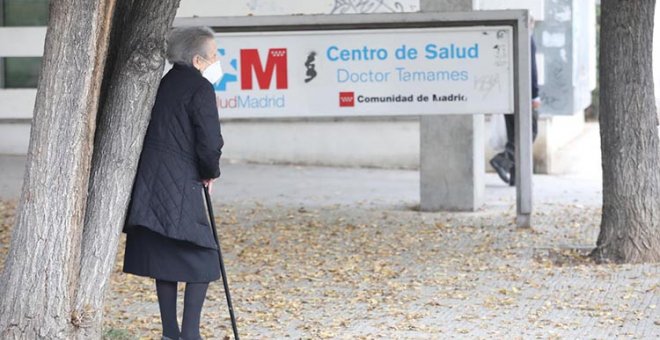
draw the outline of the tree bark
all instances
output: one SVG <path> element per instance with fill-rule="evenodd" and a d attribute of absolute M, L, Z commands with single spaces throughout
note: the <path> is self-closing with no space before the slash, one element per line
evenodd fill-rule
<path fill-rule="evenodd" d="M 660 151 L 652 73 L 652 49 L 655 0 L 602 0 L 601 7 L 600 85 L 600 120 L 603 178 L 603 207 L 601 227 L 596 249 L 591 253 L 597 261 L 628 262 L 654 262 L 660 260 Z"/>
<path fill-rule="evenodd" d="M 115 16 L 111 48 L 117 52 L 111 55 L 108 61 L 107 82 L 101 97 L 104 104 L 99 113 L 84 229 L 80 275 L 72 322 L 77 326 L 76 339 L 96 339 L 101 337 L 104 296 L 115 261 L 118 243 L 145 134 L 158 86 L 163 72 L 166 35 L 170 28 L 180 0 L 147 0 L 141 1 L 127 1 L 118 6 Z"/>
<path fill-rule="evenodd" d="M 16 224 L 13 230 L 11 246 L 0 282 L 0 339 L 66 339 L 70 326 L 71 303 L 78 274 L 79 241 L 82 233 L 99 94 L 102 80 L 111 19 L 115 0 L 98 1 L 60 0 L 51 2 L 49 22 L 35 107 L 24 181 Z"/>

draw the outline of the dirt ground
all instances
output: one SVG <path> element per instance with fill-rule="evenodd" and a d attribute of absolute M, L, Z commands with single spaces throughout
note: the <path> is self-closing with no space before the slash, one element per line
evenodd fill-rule
<path fill-rule="evenodd" d="M 445 338 L 604 339 L 618 338 L 653 339 L 660 337 L 660 264 L 596 265 L 583 257 L 597 237 L 600 215 L 599 208 L 571 205 L 545 205 L 536 210 L 533 229 L 521 230 L 514 227 L 514 207 L 505 210 L 473 213 L 422 213 L 409 209 L 388 210 L 348 205 L 309 208 L 250 204 L 220 207 L 216 212 L 234 305 L 242 339 L 441 339 Z M 159 339 L 160 322 L 153 280 L 121 274 L 122 242 L 107 297 L 105 320 L 106 339 Z M 231 330 L 221 280 L 211 284 L 203 315 L 202 335 L 208 339 L 231 338 Z M 0 202 L 1 257 L 6 254 L 16 204 Z"/>

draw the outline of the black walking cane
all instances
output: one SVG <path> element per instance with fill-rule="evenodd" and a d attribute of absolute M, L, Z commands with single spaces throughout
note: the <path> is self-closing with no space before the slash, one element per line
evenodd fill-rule
<path fill-rule="evenodd" d="M 210 218 L 213 234 L 218 248 L 219 260 L 222 278 L 227 302 L 233 330 L 235 340 L 239 340 L 237 325 L 233 310 L 229 288 L 222 255 L 220 242 L 217 234 L 217 230 L 214 218 L 213 209 L 210 196 L 207 187 L 203 185 L 207 207 L 208 213 Z"/>

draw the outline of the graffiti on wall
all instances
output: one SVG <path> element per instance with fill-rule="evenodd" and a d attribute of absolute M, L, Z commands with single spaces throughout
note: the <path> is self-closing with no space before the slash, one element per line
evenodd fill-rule
<path fill-rule="evenodd" d="M 390 12 L 405 12 L 406 9 L 403 3 L 407 1 L 382 0 L 335 0 L 333 10 L 332 8 L 331 14 L 363 13 Z"/>
<path fill-rule="evenodd" d="M 178 17 L 186 17 L 241 16 L 252 15 L 256 16 L 265 15 L 297 15 L 320 14 L 343 14 L 397 12 L 420 12 L 420 0 L 316 0 L 312 1 L 290 0 L 182 0 L 177 14 Z"/>

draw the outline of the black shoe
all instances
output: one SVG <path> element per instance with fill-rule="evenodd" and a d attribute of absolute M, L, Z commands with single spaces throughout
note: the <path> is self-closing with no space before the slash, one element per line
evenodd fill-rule
<path fill-rule="evenodd" d="M 510 166 L 507 166 L 509 161 L 503 153 L 499 153 L 491 159 L 489 163 L 494 168 L 501 180 L 506 183 L 510 183 L 510 179 L 509 172 Z"/>

